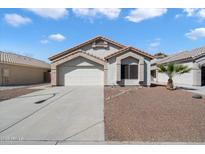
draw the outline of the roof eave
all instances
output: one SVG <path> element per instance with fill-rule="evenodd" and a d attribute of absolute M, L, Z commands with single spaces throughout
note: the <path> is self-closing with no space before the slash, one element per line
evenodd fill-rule
<path fill-rule="evenodd" d="M 127 51 L 131 50 L 132 52 L 132 50 L 139 53 L 140 54 L 152 60 L 153 58 L 154 60 L 154 56 L 148 54 L 144 52 L 139 49 L 129 46 L 130 47 L 125 47 L 125 48 L 120 50 L 117 52 L 107 56 L 104 58 L 107 60 L 120 54 Z"/>

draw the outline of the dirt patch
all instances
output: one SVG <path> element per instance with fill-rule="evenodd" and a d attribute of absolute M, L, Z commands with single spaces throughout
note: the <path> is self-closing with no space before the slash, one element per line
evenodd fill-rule
<path fill-rule="evenodd" d="M 26 88 L 20 88 L 12 89 L 4 90 L 0 90 L 0 102 L 6 100 L 17 97 L 23 95 L 28 94 L 39 90 L 41 89 L 28 89 L 28 87 Z"/>
<path fill-rule="evenodd" d="M 120 92 L 124 88 L 115 88 L 105 87 L 105 130 L 106 140 L 111 141 L 129 141 L 172 142 L 205 142 L 205 100 L 204 98 L 200 100 L 192 98 L 192 93 L 181 90 L 169 91 L 163 87 L 141 88 L 133 88 L 127 92 L 121 95 L 106 100 L 106 98 L 110 97 Z"/>

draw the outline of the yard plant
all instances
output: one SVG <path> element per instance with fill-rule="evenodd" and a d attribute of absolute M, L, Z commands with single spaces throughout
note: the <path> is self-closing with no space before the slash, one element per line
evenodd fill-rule
<path fill-rule="evenodd" d="M 173 77 L 176 75 L 181 74 L 187 73 L 191 71 L 191 68 L 187 67 L 189 66 L 173 63 L 170 63 L 166 64 L 159 64 L 157 65 L 158 69 L 158 72 L 166 74 L 168 77 L 167 85 L 167 89 L 172 90 L 174 89 Z"/>

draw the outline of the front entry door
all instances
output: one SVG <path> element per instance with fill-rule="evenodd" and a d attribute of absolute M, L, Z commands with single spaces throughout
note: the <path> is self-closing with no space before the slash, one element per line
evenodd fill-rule
<path fill-rule="evenodd" d="M 205 84 L 205 67 L 202 67 L 201 70 L 201 80 L 202 82 L 201 83 L 203 87 Z"/>

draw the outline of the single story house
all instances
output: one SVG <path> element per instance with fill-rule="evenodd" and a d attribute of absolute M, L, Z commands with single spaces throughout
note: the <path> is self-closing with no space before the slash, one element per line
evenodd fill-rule
<path fill-rule="evenodd" d="M 151 82 L 157 84 L 166 84 L 168 79 L 168 78 L 165 74 L 161 73 L 158 72 L 157 69 L 156 65 L 159 64 L 176 63 L 184 65 L 187 65 L 192 70 L 188 73 L 182 74 L 183 75 L 178 75 L 174 76 L 173 80 L 175 85 L 182 86 L 204 86 L 205 84 L 205 47 L 200 47 L 202 48 L 197 48 L 193 49 L 190 51 L 185 51 L 172 55 L 169 56 L 165 58 L 157 60 L 157 59 L 152 60 L 151 65 Z"/>
<path fill-rule="evenodd" d="M 38 83 L 49 82 L 50 66 L 48 63 L 32 58 L 13 53 L 0 51 L 0 86 L 5 85 L 19 85 L 34 84 Z"/>
<path fill-rule="evenodd" d="M 64 86 L 77 85 L 144 85 L 149 86 L 151 81 L 150 77 L 150 62 L 154 57 L 151 55 L 142 51 L 142 50 L 132 47 L 128 47 L 114 41 L 101 36 L 99 36 L 78 45 L 59 53 L 49 58 L 51 62 L 51 82 L 53 86 L 60 85 Z"/>

